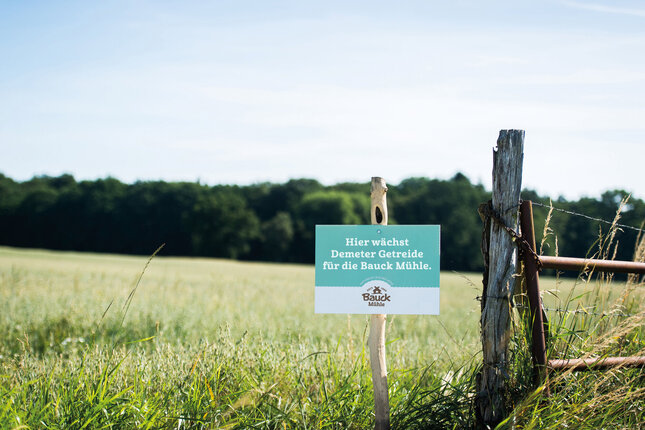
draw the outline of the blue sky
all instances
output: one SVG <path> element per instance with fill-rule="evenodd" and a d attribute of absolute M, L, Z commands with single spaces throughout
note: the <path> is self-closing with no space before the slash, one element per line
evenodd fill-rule
<path fill-rule="evenodd" d="M 291 178 L 312 177 L 328 184 L 344 181 L 368 182 L 371 176 L 382 176 L 392 184 L 411 176 L 448 178 L 459 171 L 490 188 L 493 148 L 500 128 L 526 129 L 524 185 L 554 197 L 596 196 L 605 189 L 623 188 L 645 199 L 642 168 L 645 145 L 645 3 L 633 1 L 377 1 L 192 1 L 20 2 L 0 0 L 0 172 L 21 181 L 37 174 L 73 173 L 79 179 L 113 176 L 127 182 L 158 179 L 247 184 L 260 181 L 282 182 Z"/>

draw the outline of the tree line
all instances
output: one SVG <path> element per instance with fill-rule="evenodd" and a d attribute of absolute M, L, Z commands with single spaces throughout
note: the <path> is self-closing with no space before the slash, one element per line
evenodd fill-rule
<path fill-rule="evenodd" d="M 244 186 L 232 185 L 211 186 L 192 182 L 141 181 L 128 185 L 114 178 L 78 181 L 68 173 L 57 177 L 38 176 L 20 183 L 0 173 L 0 245 L 67 250 L 150 255 L 160 244 L 165 243 L 164 255 L 214 257 L 247 260 L 306 263 L 314 262 L 314 225 L 319 224 L 368 224 L 370 208 L 369 183 L 344 183 L 326 186 L 313 179 L 294 179 L 282 184 L 262 183 Z M 477 211 L 479 204 L 490 200 L 490 192 L 480 184 L 474 184 L 461 173 L 450 179 L 409 178 L 396 185 L 388 185 L 389 224 L 441 224 L 441 267 L 446 270 L 477 271 L 483 266 L 480 248 L 482 224 Z M 608 225 L 558 211 L 553 214 L 550 225 L 553 232 L 545 240 L 544 253 L 553 255 L 557 248 L 559 255 L 585 256 L 597 246 L 599 234 L 607 234 Z M 622 189 L 604 192 L 599 199 L 585 197 L 575 201 L 559 198 L 552 203 L 555 207 L 611 221 L 625 193 Z M 645 219 L 645 203 L 640 199 L 631 197 L 621 216 L 621 223 L 639 227 Z M 620 244 L 615 258 L 631 260 L 639 232 L 625 229 L 615 235 Z M 540 243 L 547 209 L 535 207 L 536 234 Z M 545 204 L 551 200 L 530 190 L 524 190 L 521 197 Z"/>

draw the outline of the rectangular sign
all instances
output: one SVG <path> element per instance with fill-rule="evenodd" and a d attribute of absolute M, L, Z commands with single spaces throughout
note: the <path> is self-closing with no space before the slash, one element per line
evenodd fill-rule
<path fill-rule="evenodd" d="M 440 252 L 440 225 L 316 225 L 315 247 L 315 313 L 396 314 L 439 314 Z"/>

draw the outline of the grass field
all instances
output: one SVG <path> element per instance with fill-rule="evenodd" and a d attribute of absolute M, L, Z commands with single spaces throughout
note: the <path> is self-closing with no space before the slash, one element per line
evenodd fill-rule
<path fill-rule="evenodd" d="M 222 260 L 155 257 L 146 268 L 148 258 L 0 248 L 0 428 L 369 428 L 372 424 L 371 376 L 365 354 L 367 315 L 317 315 L 313 314 L 314 272 L 311 266 L 235 262 Z M 441 316 L 390 316 L 387 325 L 389 379 L 393 428 L 465 428 L 473 425 L 474 377 L 479 365 L 480 274 L 441 273 Z M 622 313 L 642 309 L 632 286 L 618 283 L 611 291 L 571 280 L 543 279 L 546 304 L 554 308 L 573 303 L 600 314 L 615 310 L 616 299 L 623 301 Z M 585 353 L 621 323 L 610 318 L 553 313 L 561 330 L 555 332 L 554 350 L 566 356 Z M 517 402 L 516 423 L 526 422 L 525 428 L 542 428 L 527 411 L 544 403 L 525 393 L 526 403 Z M 622 352 L 643 350 L 642 320 L 621 336 Z M 643 376 L 627 370 L 628 381 L 636 380 L 636 409 L 625 422 L 643 419 Z"/>
<path fill-rule="evenodd" d="M 364 315 L 314 315 L 314 275 L 312 266 L 236 262 L 223 260 L 168 258 L 156 256 L 150 263 L 135 294 L 124 323 L 122 341 L 132 341 L 155 336 L 154 343 L 195 345 L 202 341 L 214 341 L 224 329 L 235 340 L 244 336 L 249 343 L 307 344 L 306 354 L 338 349 L 345 353 L 360 353 L 369 317 Z M 3 327 L 15 327 L 14 339 L 27 332 L 32 349 L 39 353 L 62 352 L 61 343 L 68 338 L 110 344 L 120 322 L 121 311 L 148 258 L 21 250 L 0 248 L 0 267 L 2 279 Z M 388 335 L 393 363 L 405 368 L 422 366 L 432 361 L 446 363 L 472 355 L 477 351 L 479 307 L 477 284 L 481 275 L 442 273 L 441 316 L 391 316 L 388 325 Z M 16 341 L 8 353 L 17 353 L 20 343 Z M 102 321 L 102 314 L 111 306 Z"/>

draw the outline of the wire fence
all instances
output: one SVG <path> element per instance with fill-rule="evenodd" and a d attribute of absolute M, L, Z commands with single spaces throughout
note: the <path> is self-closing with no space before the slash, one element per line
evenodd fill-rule
<path fill-rule="evenodd" d="M 566 309 L 560 308 L 552 308 L 543 306 L 543 311 L 562 314 L 573 314 L 594 316 L 603 318 L 612 317 L 618 317 L 627 318 L 642 315 L 643 312 L 637 313 L 627 313 L 617 310 L 606 312 L 597 312 L 589 308 Z M 541 207 L 566 214 L 583 218 L 588 220 L 602 223 L 613 226 L 635 231 L 642 233 L 645 231 L 643 228 L 639 228 L 629 225 L 621 224 L 614 221 L 609 221 L 601 218 L 593 217 L 588 215 L 573 211 L 555 207 L 552 205 L 547 205 L 537 202 L 532 201 L 532 205 Z M 520 304 L 512 300 L 511 301 L 511 305 L 517 309 L 524 309 L 529 310 L 528 306 Z"/>
<path fill-rule="evenodd" d="M 594 312 L 587 309 L 578 309 L 570 310 L 572 309 L 555 308 L 543 307 L 543 311 L 564 314 L 579 314 L 592 316 L 605 317 L 622 317 L 626 318 L 640 315 L 643 313 L 627 313 L 618 311 L 602 312 Z M 525 310 L 529 310 L 529 306 L 517 304 L 515 304 L 514 308 Z"/>
<path fill-rule="evenodd" d="M 628 225 L 618 223 L 599 218 L 594 217 L 584 214 L 560 208 L 555 207 L 551 205 L 547 205 L 532 201 L 532 206 L 538 206 L 553 210 L 559 212 L 565 213 L 571 215 L 581 217 L 589 220 L 598 222 L 622 228 L 636 231 L 642 233 L 645 231 L 644 229 Z"/>

